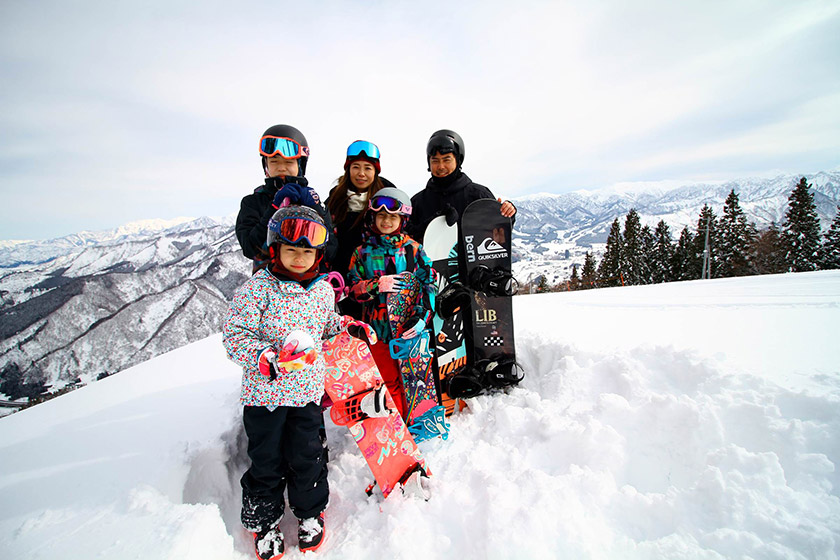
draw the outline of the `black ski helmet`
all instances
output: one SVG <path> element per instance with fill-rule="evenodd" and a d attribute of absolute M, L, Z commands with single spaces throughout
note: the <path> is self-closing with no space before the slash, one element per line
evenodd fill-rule
<path fill-rule="evenodd" d="M 427 165 L 432 156 L 438 152 L 442 154 L 450 153 L 454 153 L 460 169 L 463 163 L 465 155 L 465 146 L 463 141 L 459 134 L 451 130 L 443 129 L 433 133 L 428 142 L 426 151 L 427 155 Z"/>
<path fill-rule="evenodd" d="M 294 127 L 289 125 L 280 124 L 269 127 L 263 134 L 261 138 L 267 136 L 272 136 L 289 138 L 300 144 L 301 147 L 309 148 L 308 143 L 305 137 L 299 130 Z M 298 159 L 299 165 L 299 170 L 300 176 L 305 176 L 306 165 L 308 159 L 308 155 L 303 155 Z M 261 155 L 261 158 L 264 170 L 267 170 L 266 157 Z"/>

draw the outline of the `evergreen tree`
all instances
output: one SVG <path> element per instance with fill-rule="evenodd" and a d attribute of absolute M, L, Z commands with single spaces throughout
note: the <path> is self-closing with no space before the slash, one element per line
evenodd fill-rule
<path fill-rule="evenodd" d="M 675 250 L 668 225 L 662 220 L 659 221 L 653 234 L 653 249 L 650 263 L 652 283 L 657 283 L 670 282 L 672 279 L 672 272 Z"/>
<path fill-rule="evenodd" d="M 641 224 L 639 215 L 635 209 L 631 209 L 626 216 L 623 237 L 623 242 L 621 254 L 620 268 L 624 276 L 624 282 L 628 285 L 636 285 L 643 284 L 644 272 L 644 259 L 641 235 Z"/>
<path fill-rule="evenodd" d="M 597 277 L 596 261 L 592 253 L 587 251 L 581 273 L 581 289 L 589 289 L 594 288 Z"/>
<path fill-rule="evenodd" d="M 754 226 L 748 222 L 746 215 L 740 206 L 738 196 L 733 189 L 726 199 L 722 218 L 719 222 L 717 251 L 719 264 L 719 277 L 743 276 L 755 273 L 752 263 L 756 232 Z"/>
<path fill-rule="evenodd" d="M 536 293 L 544 293 L 549 291 L 549 288 L 546 277 L 542 274 L 539 278 L 538 284 L 536 288 Z"/>
<path fill-rule="evenodd" d="M 786 259 L 789 271 L 797 272 L 817 270 L 817 256 L 820 246 L 820 226 L 814 200 L 805 176 L 793 190 L 789 198 L 785 222 L 783 226 L 784 241 L 786 246 Z"/>
<path fill-rule="evenodd" d="M 649 284 L 653 283 L 653 263 L 655 251 L 655 240 L 654 235 L 649 226 L 646 225 L 641 228 L 639 236 L 640 238 L 640 273 L 639 284 Z"/>
<path fill-rule="evenodd" d="M 673 281 L 689 280 L 699 278 L 699 275 L 694 276 L 694 236 L 691 232 L 688 227 L 684 227 L 681 233 L 673 254 L 670 274 Z"/>
<path fill-rule="evenodd" d="M 703 265 L 705 258 L 706 242 L 708 238 L 709 252 L 708 256 L 709 262 L 710 278 L 714 278 L 718 277 L 718 268 L 717 247 L 718 229 L 717 220 L 713 210 L 710 206 L 705 204 L 698 219 L 697 231 L 694 237 L 693 250 L 690 263 L 692 278 L 703 278 Z"/>
<path fill-rule="evenodd" d="M 580 290 L 580 278 L 578 272 L 578 265 L 573 263 L 570 279 L 568 283 L 568 290 Z"/>
<path fill-rule="evenodd" d="M 775 223 L 771 223 L 769 228 L 759 233 L 754 247 L 753 266 L 757 274 L 774 274 L 786 272 L 787 268 L 785 258 L 785 250 L 781 231 Z"/>
<path fill-rule="evenodd" d="M 820 268 L 824 270 L 836 269 L 840 269 L 840 204 L 828 231 L 824 234 L 824 241 L 820 249 L 819 256 L 819 260 Z"/>
<path fill-rule="evenodd" d="M 5 366 L 0 374 L 0 393 L 7 395 L 9 399 L 14 400 L 26 397 L 32 399 L 47 391 L 49 387 L 43 379 L 34 379 L 27 381 L 24 373 L 16 363 L 10 363 Z"/>
<path fill-rule="evenodd" d="M 620 277 L 621 271 L 621 257 L 623 241 L 621 230 L 618 218 L 616 218 L 611 227 L 607 240 L 605 252 L 598 269 L 598 279 L 599 285 L 606 287 L 618 286 L 622 283 Z"/>

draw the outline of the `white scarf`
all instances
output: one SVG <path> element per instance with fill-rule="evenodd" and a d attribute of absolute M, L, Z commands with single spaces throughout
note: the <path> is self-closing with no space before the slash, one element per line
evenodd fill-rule
<path fill-rule="evenodd" d="M 348 199 L 347 203 L 350 211 L 353 212 L 363 212 L 367 207 L 368 191 L 361 192 L 357 193 L 350 190 L 347 191 Z"/>

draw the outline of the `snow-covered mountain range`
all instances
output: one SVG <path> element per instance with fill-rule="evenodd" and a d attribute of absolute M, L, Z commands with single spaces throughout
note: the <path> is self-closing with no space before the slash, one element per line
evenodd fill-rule
<path fill-rule="evenodd" d="M 83 384 L 142 362 L 170 350 L 206 337 L 218 331 L 230 297 L 250 273 L 250 265 L 240 253 L 231 222 L 202 218 L 157 231 L 144 230 L 88 244 L 39 264 L 21 264 L 3 269 L 0 279 L 0 370 L 5 378 L 13 367 L 23 372 L 26 379 L 41 380 L 57 388 L 80 377 Z"/>
<path fill-rule="evenodd" d="M 228 218 L 140 222 L 107 232 L 85 232 L 46 242 L 22 242 L 0 245 L 0 374 L 4 379 L 15 367 L 29 380 L 42 380 L 56 388 L 79 378 L 84 384 L 217 332 L 227 309 L 227 301 L 250 272 L 250 263 L 242 256 L 233 232 L 233 215 Z M 568 278 L 572 264 L 582 264 L 586 250 L 600 256 L 611 223 L 635 207 L 645 224 L 668 223 L 675 238 L 685 225 L 693 229 L 702 206 L 708 203 L 720 216 L 726 196 L 733 188 L 739 194 L 741 206 L 759 227 L 783 222 L 789 194 L 801 176 L 679 186 L 647 185 L 524 197 L 515 201 L 518 209 L 514 237 L 514 273 L 522 284 L 544 274 L 551 284 Z M 824 172 L 806 176 L 812 187 L 824 231 L 834 216 L 840 199 L 840 172 Z"/>
<path fill-rule="evenodd" d="M 684 185 L 636 184 L 591 191 L 579 191 L 563 194 L 539 194 L 515 200 L 518 209 L 513 240 L 515 249 L 514 272 L 521 284 L 544 274 L 550 286 L 569 278 L 573 265 L 582 266 L 586 251 L 591 251 L 600 259 L 612 222 L 618 217 L 623 227 L 624 218 L 630 209 L 635 208 L 644 224 L 654 229 L 659 220 L 665 220 L 675 241 L 683 227 L 695 230 L 701 209 L 708 204 L 718 217 L 722 216 L 725 199 L 733 189 L 738 194 L 741 207 L 760 230 L 775 222 L 779 227 L 783 223 L 790 193 L 802 176 L 783 175 L 770 179 L 744 179 L 717 183 Z M 840 202 L 840 171 L 804 175 L 811 186 L 823 231 L 827 230 Z"/>

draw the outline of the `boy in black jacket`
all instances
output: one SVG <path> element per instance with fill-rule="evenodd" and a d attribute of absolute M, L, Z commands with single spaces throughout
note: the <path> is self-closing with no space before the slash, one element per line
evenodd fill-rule
<path fill-rule="evenodd" d="M 307 140 L 299 130 L 289 125 L 274 125 L 265 131 L 260 141 L 260 153 L 266 178 L 264 184 L 242 199 L 239 213 L 236 221 L 235 232 L 245 257 L 254 259 L 254 270 L 263 267 L 266 253 L 266 233 L 269 219 L 280 206 L 284 199 L 288 199 L 291 204 L 308 206 L 315 209 L 323 219 L 329 231 L 333 229 L 329 214 L 325 210 L 316 191 L 308 186 L 307 180 L 304 176 L 309 155 L 309 148 Z M 337 248 L 337 241 L 334 236 L 330 236 L 330 241 L 324 252 L 324 263 L 332 262 Z"/>

